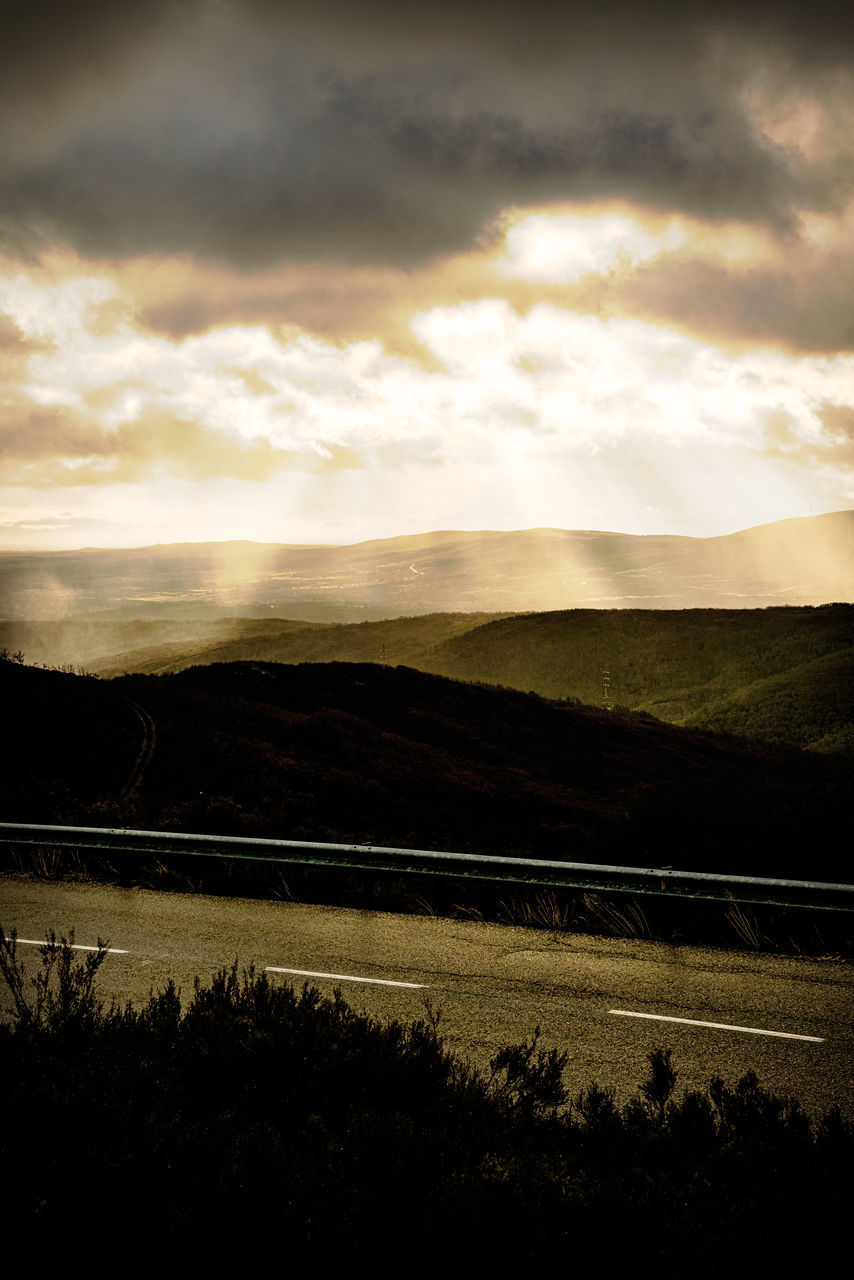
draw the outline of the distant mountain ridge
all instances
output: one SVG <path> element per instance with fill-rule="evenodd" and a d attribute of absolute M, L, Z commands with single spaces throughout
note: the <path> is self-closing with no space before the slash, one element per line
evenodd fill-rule
<path fill-rule="evenodd" d="M 242 542 L 168 544 L 142 548 L 41 552 L 0 551 L 0 619 L 211 617 L 228 614 L 342 622 L 441 612 L 527 612 L 579 608 L 636 608 L 657 609 L 759 607 L 780 604 L 805 605 L 854 600 L 854 510 L 781 521 L 714 538 L 540 529 L 513 531 L 439 531 L 338 546 L 269 544 Z"/>

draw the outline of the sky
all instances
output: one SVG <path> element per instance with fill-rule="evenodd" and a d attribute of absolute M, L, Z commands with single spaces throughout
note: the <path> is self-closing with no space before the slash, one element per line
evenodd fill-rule
<path fill-rule="evenodd" d="M 828 2 L 676 3 L 437 0 L 429 6 L 398 0 L 151 0 L 133 7 L 106 0 L 48 1 L 6 15 L 0 59 L 0 548 L 112 546 L 235 538 L 288 543 L 344 543 L 436 529 L 570 528 L 712 536 L 783 518 L 854 507 L 854 8 Z"/>

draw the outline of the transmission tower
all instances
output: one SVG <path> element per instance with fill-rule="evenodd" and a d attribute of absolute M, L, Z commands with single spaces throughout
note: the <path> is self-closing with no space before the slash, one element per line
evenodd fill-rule
<path fill-rule="evenodd" d="M 612 710 L 611 693 L 610 689 L 611 679 L 610 668 L 602 670 L 602 702 L 603 708 L 609 711 Z"/>

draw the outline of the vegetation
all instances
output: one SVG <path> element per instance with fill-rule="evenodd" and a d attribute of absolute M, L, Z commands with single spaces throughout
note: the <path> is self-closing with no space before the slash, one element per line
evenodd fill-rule
<path fill-rule="evenodd" d="M 681 1091 L 669 1049 L 656 1050 L 636 1096 L 619 1105 L 612 1091 L 593 1083 L 570 1097 L 564 1078 L 565 1054 L 540 1049 L 536 1030 L 528 1042 L 502 1049 L 482 1076 L 445 1051 L 435 1010 L 407 1026 L 359 1016 L 340 997 L 271 983 L 264 975 L 223 971 L 184 1002 L 171 984 L 138 1009 L 102 1006 L 94 986 L 104 949 L 77 962 L 68 941 L 49 936 L 34 983 L 28 979 L 14 942 L 0 933 L 0 965 L 12 998 L 12 1017 L 0 1030 L 0 1154 L 7 1172 L 3 1210 L 22 1238 L 37 1237 L 43 1265 L 71 1256 L 114 1268 L 128 1261 L 287 1267 L 305 1274 L 326 1274 L 342 1260 L 422 1274 L 438 1265 L 481 1273 L 562 1260 L 600 1275 L 637 1274 L 670 1277 L 756 1273 L 788 1276 L 847 1246 L 854 1179 L 854 1133 L 836 1109 L 813 1124 L 794 1100 L 771 1095 L 750 1072 L 733 1086 L 715 1078 L 704 1091 Z"/>
<path fill-rule="evenodd" d="M 130 676 L 108 682 L 0 663 L 0 690 L 6 711 L 8 756 L 0 781 L 0 803 L 7 820 L 129 826 L 510 854 L 796 877 L 808 846 L 812 876 L 850 880 L 850 854 L 835 834 L 854 809 L 850 770 L 840 761 L 771 748 L 496 688 L 465 684 L 399 667 L 351 664 L 244 664 L 198 667 L 170 676 Z"/>
<path fill-rule="evenodd" d="M 506 614 L 476 613 L 439 613 L 381 621 L 335 624 L 273 618 L 225 618 L 214 620 L 61 620 L 26 622 L 0 621 L 0 641 L 17 644 L 33 664 L 54 666 L 81 661 L 81 655 L 105 678 L 131 672 L 150 674 L 181 670 L 193 665 L 238 661 L 312 662 L 317 661 L 381 662 L 384 649 L 390 663 L 418 666 L 438 645 Z"/>
<path fill-rule="evenodd" d="M 424 666 L 457 679 L 478 679 L 533 690 L 551 698 L 573 697 L 594 706 L 602 703 L 604 669 L 609 671 L 612 701 L 672 723 L 714 728 L 801 747 L 844 748 L 854 728 L 854 606 L 840 604 L 813 608 L 780 608 L 753 610 L 577 610 L 509 618 L 490 623 L 444 644 Z"/>
<path fill-rule="evenodd" d="M 8 662 L 0 662 L 0 697 L 4 710 L 4 731 L 0 754 L 0 808 L 6 821 L 63 821 L 66 814 L 80 813 L 106 795 L 118 795 L 138 750 L 139 726 L 133 708 L 105 682 L 67 672 L 40 670 Z"/>
<path fill-rule="evenodd" d="M 558 699 L 602 706 L 604 669 L 610 671 L 612 701 L 624 709 L 648 713 L 667 722 L 714 729 L 825 752 L 854 751 L 854 604 L 836 605 L 755 609 L 611 610 L 578 609 L 521 615 L 440 613 L 342 625 L 323 625 L 277 619 L 228 618 L 215 621 L 180 621 L 0 623 L 0 642 L 27 652 L 30 661 L 85 665 L 106 676 L 177 671 L 193 665 L 236 661 L 306 663 L 337 661 L 401 664 L 459 680 L 493 683 Z"/>
<path fill-rule="evenodd" d="M 831 753 L 854 753 L 854 650 L 846 649 L 817 657 L 756 681 L 746 688 L 705 706 L 685 719 L 685 724 Z"/>

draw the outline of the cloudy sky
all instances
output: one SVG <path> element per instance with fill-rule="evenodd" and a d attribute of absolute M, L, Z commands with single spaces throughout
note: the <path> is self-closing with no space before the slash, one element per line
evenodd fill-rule
<path fill-rule="evenodd" d="M 6 16 L 0 57 L 0 546 L 138 545 L 159 541 L 240 538 L 282 542 L 342 542 L 435 529 L 554 527 L 712 535 L 786 517 L 854 507 L 854 9 L 825 0 L 681 3 L 436 0 L 429 6 L 397 0 L 150 0 L 134 8 L 110 0 L 46 1 Z"/>

